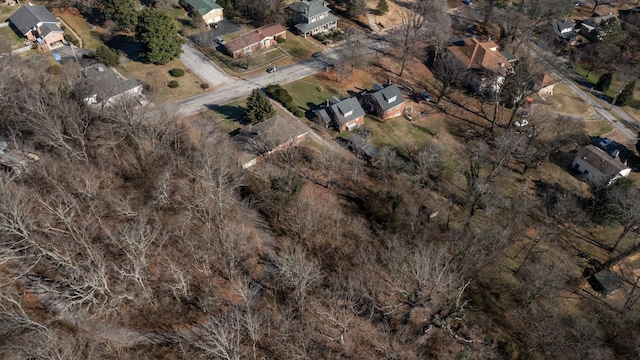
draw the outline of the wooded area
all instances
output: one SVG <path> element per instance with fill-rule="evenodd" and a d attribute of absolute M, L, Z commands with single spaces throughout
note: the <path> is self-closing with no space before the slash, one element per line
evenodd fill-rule
<path fill-rule="evenodd" d="M 119 359 L 159 358 L 180 359 L 619 359 L 640 357 L 640 328 L 637 305 L 640 279 L 629 260 L 639 251 L 640 199 L 637 188 L 629 180 L 576 193 L 538 175 L 543 163 L 565 164 L 570 151 L 589 142 L 582 124 L 570 117 L 540 112 L 529 120 L 538 132 L 531 135 L 494 126 L 497 113 L 486 115 L 488 136 L 476 136 L 475 127 L 453 113 L 468 104 L 452 95 L 460 69 L 441 59 L 433 65 L 442 86 L 436 100 L 447 112 L 447 127 L 424 146 L 403 152 L 385 145 L 373 165 L 338 148 L 315 143 L 280 150 L 247 172 L 238 162 L 236 146 L 204 118 L 179 120 L 171 108 L 125 101 L 99 110 L 87 107 L 74 90 L 81 81 L 77 65 L 68 62 L 59 74 L 50 74 L 12 56 L 0 57 L 0 139 L 29 159 L 20 173 L 8 168 L 0 172 L 0 358 Z M 586 279 L 593 273 L 614 267 L 625 275 L 616 303 L 592 290 Z M 533 75 L 526 60 L 505 86 L 515 86 L 499 100 L 523 106 L 507 97 Z M 408 26 L 393 41 L 410 43 L 423 29 Z M 415 53 L 400 47 L 401 74 Z M 264 93 L 254 93 L 255 102 L 248 111 L 264 103 Z M 215 131 L 199 131 L 202 122 L 212 126 Z"/>

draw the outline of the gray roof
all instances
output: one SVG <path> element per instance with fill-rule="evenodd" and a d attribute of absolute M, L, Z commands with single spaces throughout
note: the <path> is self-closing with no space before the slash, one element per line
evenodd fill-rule
<path fill-rule="evenodd" d="M 46 23 L 41 26 L 41 37 L 45 37 L 52 32 L 58 32 L 62 33 L 64 31 L 56 24 L 54 24 Z"/>
<path fill-rule="evenodd" d="M 321 14 L 330 10 L 325 4 L 324 0 L 313 0 L 309 1 L 305 0 L 301 0 L 301 1 L 293 3 L 289 7 L 293 10 L 308 18 Z"/>
<path fill-rule="evenodd" d="M 340 125 L 345 124 L 353 120 L 365 115 L 365 113 L 357 99 L 355 97 L 351 97 L 342 100 L 336 103 L 332 100 L 332 105 L 329 107 L 335 121 Z"/>
<path fill-rule="evenodd" d="M 24 5 L 9 17 L 8 21 L 14 25 L 22 34 L 26 35 L 32 28 L 37 26 L 40 23 L 59 23 L 60 21 L 43 6 Z"/>
<path fill-rule="evenodd" d="M 349 141 L 352 145 L 354 151 L 360 152 L 367 156 L 368 158 L 373 160 L 378 156 L 379 152 L 376 148 L 365 139 L 361 136 L 356 133 L 351 133 L 348 138 Z"/>
<path fill-rule="evenodd" d="M 575 29 L 575 22 L 571 19 L 566 19 L 562 20 L 556 20 L 551 22 L 554 30 L 558 37 L 564 39 L 568 39 L 577 36 L 577 33 Z"/>
<path fill-rule="evenodd" d="M 383 87 L 375 83 L 374 87 L 374 91 L 370 94 L 373 99 L 378 103 L 382 110 L 387 110 L 392 108 L 404 102 L 404 99 L 398 88 L 396 84 L 386 85 L 388 86 Z"/>
<path fill-rule="evenodd" d="M 101 102 L 109 100 L 113 97 L 124 93 L 137 87 L 142 85 L 142 83 L 136 79 L 122 79 L 110 68 L 103 64 L 97 63 L 83 69 L 83 73 L 88 83 L 88 93 L 83 97 L 87 98 L 97 94 L 97 101 Z"/>
<path fill-rule="evenodd" d="M 313 111 L 315 115 L 316 119 L 316 122 L 318 122 L 324 125 L 324 126 L 328 126 L 331 122 L 331 118 L 326 110 L 326 108 L 322 108 Z"/>
<path fill-rule="evenodd" d="M 296 137 L 307 133 L 309 130 L 298 121 L 289 119 L 277 115 L 258 124 L 246 126 L 231 138 L 238 146 L 242 150 L 251 154 L 260 155 L 268 153 L 279 146 Z"/>
<path fill-rule="evenodd" d="M 623 281 L 612 271 L 608 269 L 605 269 L 593 275 L 593 281 L 594 289 L 604 294 L 611 294 L 615 292 L 623 286 Z"/>
<path fill-rule="evenodd" d="M 334 15 L 330 13 L 327 16 L 314 22 L 310 23 L 300 23 L 295 25 L 296 30 L 297 29 L 303 34 L 311 32 L 314 29 L 320 27 L 338 20 L 338 18 Z"/>

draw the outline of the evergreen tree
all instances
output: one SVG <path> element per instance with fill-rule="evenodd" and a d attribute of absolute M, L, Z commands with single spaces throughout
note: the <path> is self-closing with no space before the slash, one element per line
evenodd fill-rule
<path fill-rule="evenodd" d="M 136 26 L 138 18 L 138 14 L 136 10 L 136 3 L 132 0 L 100 0 L 100 4 L 102 5 L 102 15 L 103 21 L 111 20 L 116 23 L 116 30 L 122 31 L 125 30 L 134 30 Z"/>
<path fill-rule="evenodd" d="M 597 84 L 596 85 L 596 89 L 600 90 L 601 91 L 606 91 L 610 88 L 613 78 L 613 74 L 611 73 L 606 73 L 599 77 Z"/>
<path fill-rule="evenodd" d="M 381 16 L 386 14 L 389 10 L 389 8 L 388 4 L 386 0 L 379 0 L 376 9 L 377 15 Z"/>
<path fill-rule="evenodd" d="M 182 51 L 181 46 L 183 42 L 182 38 L 178 35 L 176 25 L 174 21 L 169 15 L 157 10 L 146 9 L 141 14 L 138 20 L 138 25 L 136 29 L 136 39 L 141 43 L 141 54 L 144 60 L 148 62 L 161 65 L 169 62 L 179 56 Z"/>
<path fill-rule="evenodd" d="M 250 123 L 253 124 L 259 123 L 273 117 L 276 113 L 266 95 L 259 89 L 254 89 L 247 100 L 245 111 L 246 116 Z"/>
<path fill-rule="evenodd" d="M 115 51 L 104 45 L 99 45 L 96 50 L 95 55 L 96 60 L 106 65 L 111 67 L 117 65 L 118 61 L 117 60 L 118 55 Z"/>
<path fill-rule="evenodd" d="M 633 99 L 633 96 L 636 84 L 636 80 L 634 80 L 626 84 L 618 96 L 615 102 L 615 105 L 621 106 L 625 106 L 629 104 L 630 104 Z"/>

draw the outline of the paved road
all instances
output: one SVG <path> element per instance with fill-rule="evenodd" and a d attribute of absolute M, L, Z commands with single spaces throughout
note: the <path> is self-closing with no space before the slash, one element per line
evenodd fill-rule
<path fill-rule="evenodd" d="M 187 44 L 183 44 L 182 47 L 183 52 L 180 56 L 180 60 L 196 75 L 213 87 L 227 83 L 234 80 L 230 76 L 220 69 L 210 60 L 203 54 L 195 48 Z"/>
<path fill-rule="evenodd" d="M 541 49 L 531 42 L 529 45 L 530 53 L 533 56 L 554 76 L 559 79 L 564 84 L 578 97 L 593 108 L 598 115 L 609 122 L 616 128 L 626 137 L 635 143 L 638 138 L 638 131 L 628 127 L 630 126 L 640 129 L 640 126 L 635 119 L 618 106 L 611 108 L 611 104 L 605 102 L 595 96 L 586 88 L 578 84 L 576 80 L 582 80 L 579 76 L 572 71 L 567 75 L 566 65 L 554 55 L 547 52 Z"/>
<path fill-rule="evenodd" d="M 253 89 L 265 87 L 272 83 L 285 84 L 302 79 L 309 76 L 326 70 L 332 63 L 336 59 L 340 56 L 339 51 L 347 51 L 344 49 L 328 49 L 323 52 L 323 57 L 312 58 L 280 68 L 276 73 L 269 73 L 266 72 L 245 78 L 236 79 L 224 74 L 223 86 L 206 93 L 173 103 L 178 106 L 177 114 L 183 116 L 187 116 L 207 109 L 207 105 L 219 105 L 228 103 L 248 96 Z M 368 39 L 364 39 L 367 46 L 380 42 Z M 194 73 L 199 74 L 190 64 L 185 63 Z"/>

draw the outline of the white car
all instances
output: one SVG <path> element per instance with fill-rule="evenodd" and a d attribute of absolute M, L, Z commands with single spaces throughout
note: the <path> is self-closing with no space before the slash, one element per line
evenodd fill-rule
<path fill-rule="evenodd" d="M 523 127 L 529 124 L 527 119 L 521 119 L 514 122 L 513 125 L 517 127 Z"/>

